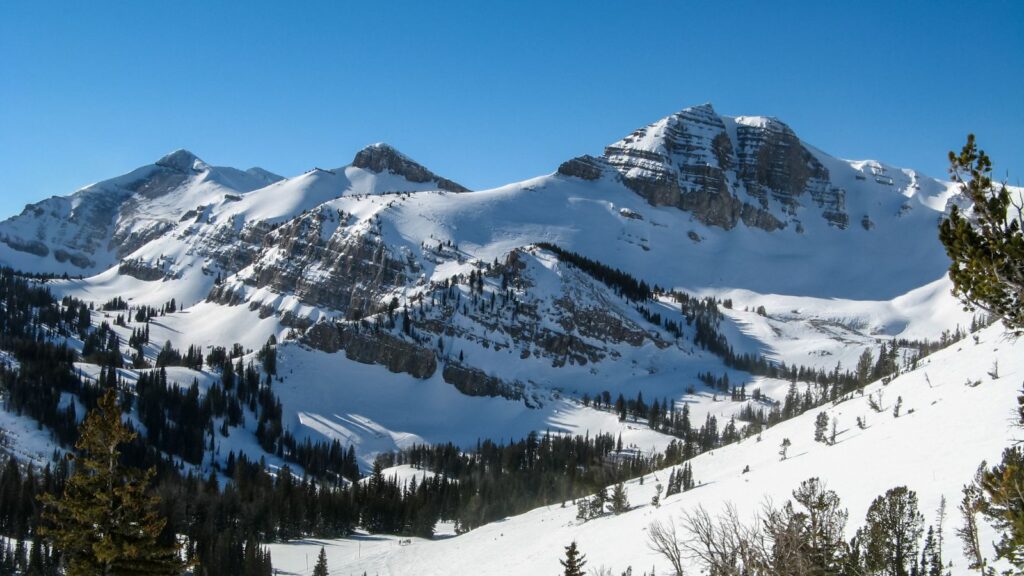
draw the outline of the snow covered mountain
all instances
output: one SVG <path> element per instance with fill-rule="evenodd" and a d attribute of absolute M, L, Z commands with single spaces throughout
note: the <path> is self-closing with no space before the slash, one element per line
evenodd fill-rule
<path fill-rule="evenodd" d="M 87 186 L 67 197 L 55 197 L 27 206 L 21 214 L 0 223 L 0 262 L 26 271 L 88 275 L 107 269 L 124 256 L 169 231 L 191 207 L 209 202 L 216 198 L 248 192 L 265 186 L 282 178 L 259 168 L 253 168 L 246 171 L 208 165 L 187 150 L 177 150 L 151 164 L 115 178 Z"/>
<path fill-rule="evenodd" d="M 592 395 L 606 390 L 679 398 L 702 372 L 731 372 L 697 337 L 698 296 L 732 300 L 714 321 L 733 351 L 826 370 L 853 365 L 862 350 L 892 339 L 928 339 L 971 322 L 948 293 L 945 256 L 936 238 L 936 226 L 956 188 L 950 184 L 872 161 L 840 161 L 804 143 L 782 121 L 759 117 L 723 117 L 707 105 L 685 109 L 609 145 L 602 157 L 584 156 L 562 163 L 555 173 L 490 190 L 470 192 L 382 143 L 366 147 L 345 167 L 281 178 L 264 171 L 212 167 L 184 150 L 130 173 L 36 205 L 0 224 L 0 261 L 29 272 L 65 272 L 87 278 L 52 282 L 52 290 L 99 304 L 119 296 L 134 306 L 161 306 L 174 298 L 181 310 L 157 322 L 148 355 L 168 340 L 178 347 L 242 344 L 253 350 L 272 336 L 320 354 L 344 373 L 355 363 L 380 365 L 393 375 L 374 378 L 434 381 L 471 397 L 499 398 L 524 410 L 554 414 L 557 394 Z M 365 437 L 326 413 L 343 412 L 351 396 L 343 392 L 319 405 L 324 413 L 316 416 L 289 405 L 290 428 L 301 436 L 338 435 L 351 441 Z M 644 305 L 606 277 L 614 269 L 658 292 Z M 358 416 L 375 422 L 381 406 L 369 401 Z M 375 441 L 365 456 L 403 444 Z M 402 430 L 416 438 L 432 428 L 425 422 L 420 430 Z M 448 440 L 443 434 L 426 434 L 430 441 Z M 397 430 L 400 420 L 381 428 Z M 604 268 L 585 270 L 588 261 Z"/>
<path fill-rule="evenodd" d="M 711 418 L 743 427 L 752 409 L 770 409 L 785 398 L 793 380 L 809 395 L 827 376 L 855 368 L 863 352 L 887 346 L 910 373 L 868 390 L 903 397 L 917 412 L 855 432 L 850 421 L 862 412 L 863 397 L 814 410 L 763 433 L 770 446 L 789 436 L 801 457 L 781 464 L 749 439 L 698 457 L 693 467 L 706 486 L 668 501 L 663 509 L 640 508 L 623 516 L 577 525 L 572 509 L 543 509 L 439 543 L 418 542 L 393 556 L 395 540 L 376 540 L 365 558 L 352 562 L 348 541 L 330 561 L 352 572 L 449 573 L 441 559 L 452 553 L 484 555 L 507 539 L 519 547 L 543 528 L 558 537 L 531 543 L 527 562 L 495 572 L 531 574 L 554 570 L 562 540 L 577 538 L 597 564 L 651 566 L 641 538 L 613 555 L 611 544 L 622 531 L 640 533 L 651 519 L 676 513 L 700 498 L 712 503 L 782 495 L 808 475 L 823 475 L 849 502 L 854 517 L 896 477 L 831 474 L 845 461 L 866 469 L 874 460 L 870 448 L 882 442 L 911 442 L 957 420 L 956 406 L 975 401 L 987 418 L 1012 398 L 1007 378 L 976 389 L 959 382 L 995 360 L 1019 374 L 1018 344 L 1002 346 L 993 328 L 969 345 L 969 367 L 949 348 L 918 366 L 915 361 L 976 321 L 951 295 L 947 261 L 936 228 L 951 202 L 961 201 L 953 184 L 878 162 L 839 160 L 807 144 L 777 118 L 721 116 L 708 104 L 680 111 L 607 146 L 601 156 L 581 156 L 561 163 L 551 174 L 476 192 L 434 173 L 386 144 L 366 146 L 347 166 L 284 178 L 263 170 L 213 167 L 183 149 L 128 174 L 28 206 L 21 214 L 0 223 L 0 263 L 27 272 L 69 274 L 46 284 L 56 296 L 72 296 L 95 305 L 88 318 L 126 343 L 145 326 L 144 364 L 153 363 L 166 343 L 179 350 L 238 346 L 242 361 L 259 365 L 259 349 L 273 338 L 277 368 L 270 381 L 285 433 L 299 441 L 337 440 L 354 448 L 365 470 L 377 455 L 417 444 L 449 442 L 469 448 L 482 438 L 507 439 L 538 431 L 614 434 L 638 454 L 664 450 L 672 436 L 584 401 L 599 397 L 663 399 L 686 409 L 697 424 Z M 995 425 L 974 429 L 958 424 L 964 446 L 953 473 L 930 486 L 924 472 L 893 468 L 925 492 L 928 507 L 942 494 L 952 498 L 977 461 L 997 454 L 1006 437 Z M 280 467 L 287 458 L 258 443 L 255 407 L 232 427 L 219 420 L 198 466 L 206 474 L 235 451 Z M 28 418 L 0 411 L 0 423 L 19 456 L 44 462 L 54 447 Z M 844 441 L 827 449 L 802 440 L 817 410 L 842 415 Z M 206 394 L 223 376 L 207 364 L 201 369 L 170 366 L 167 380 Z M 130 306 L 174 309 L 145 321 L 101 305 L 123 299 Z M 280 547 L 273 555 L 296 574 L 303 549 Z M 83 360 L 74 367 L 86 380 L 101 380 L 101 366 Z M 941 435 L 919 450 L 920 459 L 937 459 L 945 441 Z M 123 367 L 116 374 L 131 387 L 148 369 Z M 631 501 L 649 501 L 651 486 L 629 484 Z M 67 345 L 82 351 L 86 343 L 72 335 Z M 992 388 L 991 401 L 979 401 L 979 390 Z M 740 463 L 754 466 L 750 475 L 739 474 Z M 793 368 L 792 376 L 765 367 Z"/>
<path fill-rule="evenodd" d="M 368 194 L 426 189 L 441 189 L 459 192 L 467 190 L 454 182 L 437 176 L 385 144 L 374 144 L 360 151 L 350 165 L 333 170 L 314 169 L 290 181 L 258 167 L 243 170 L 209 165 L 187 150 L 177 150 L 148 165 L 121 176 L 88 186 L 67 197 L 55 197 L 26 207 L 21 214 L 0 223 L 0 262 L 27 271 L 87 276 L 108 269 L 151 241 L 175 230 L 183 222 L 195 219 L 211 207 L 241 202 L 251 210 L 251 219 L 268 220 L 283 216 L 292 217 L 325 201 L 346 194 Z M 257 189 L 263 192 L 249 197 Z"/>

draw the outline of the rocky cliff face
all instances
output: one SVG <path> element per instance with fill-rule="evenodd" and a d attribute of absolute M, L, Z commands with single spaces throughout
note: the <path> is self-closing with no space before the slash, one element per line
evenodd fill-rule
<path fill-rule="evenodd" d="M 598 179 L 609 166 L 624 184 L 655 206 L 674 206 L 691 213 L 704 224 L 730 229 L 741 222 L 745 225 L 771 231 L 786 227 L 790 220 L 798 222 L 801 209 L 813 204 L 830 224 L 843 228 L 847 226 L 849 217 L 845 210 L 845 190 L 831 183 L 828 169 L 806 148 L 790 128 L 776 119 L 757 117 L 726 118 L 718 115 L 709 104 L 686 109 L 639 130 L 606 148 L 602 158 L 580 157 L 561 164 L 558 173 L 588 180 Z"/>
<path fill-rule="evenodd" d="M 349 216 L 324 208 L 319 208 L 285 223 L 262 236 L 256 252 L 256 257 L 240 278 L 248 286 L 270 289 L 278 293 L 293 295 L 307 304 L 339 311 L 349 318 L 357 319 L 380 311 L 385 295 L 408 284 L 412 276 L 418 272 L 415 261 L 402 260 L 380 239 L 380 231 L 375 222 L 369 221 L 349 226 Z M 222 289 L 211 294 L 212 300 L 223 300 Z M 245 259 L 240 253 L 235 257 Z"/>
<path fill-rule="evenodd" d="M 344 350 L 347 358 L 365 364 L 380 364 L 397 373 L 407 373 L 417 378 L 428 378 L 433 375 L 437 367 L 437 361 L 432 350 L 397 337 L 385 331 L 373 329 L 360 330 L 358 324 L 347 325 L 342 323 L 322 322 L 311 327 L 304 335 L 303 341 L 310 346 L 329 353 L 334 353 Z"/>
<path fill-rule="evenodd" d="M 248 304 L 263 315 L 276 314 L 287 324 L 302 330 L 302 342 L 329 353 L 343 351 L 351 360 L 385 365 L 388 369 L 426 379 L 443 363 L 443 379 L 464 393 L 526 400 L 525 384 L 500 378 L 487 370 L 490 355 L 499 353 L 554 367 L 595 365 L 622 357 L 622 347 L 668 346 L 670 342 L 604 285 L 537 247 L 513 250 L 502 263 L 475 264 L 471 275 L 461 274 L 442 282 L 412 283 L 418 269 L 414 259 L 400 259 L 378 241 L 375 229 L 339 226 L 334 234 L 325 237 L 324 228 L 331 218 L 315 212 L 277 228 L 266 240 L 267 254 L 238 276 L 243 281 L 217 286 L 209 299 L 228 305 Z M 266 297 L 267 291 L 298 296 L 303 302 L 338 312 L 330 322 L 296 317 L 290 310 L 276 307 L 282 299 L 253 300 L 255 293 Z M 454 248 L 427 248 L 436 264 L 460 258 Z"/>
<path fill-rule="evenodd" d="M 846 228 L 849 216 L 845 214 L 845 192 L 831 183 L 828 169 L 808 151 L 793 131 L 786 125 L 776 119 L 740 117 L 736 119 L 736 134 L 737 138 L 736 155 L 738 161 L 737 174 L 749 195 L 756 197 L 763 208 L 769 208 L 769 197 L 779 203 L 786 215 L 795 216 L 803 204 L 802 200 L 806 196 L 820 208 L 825 219 L 841 228 Z"/>
<path fill-rule="evenodd" d="M 465 366 L 457 362 L 446 363 L 443 373 L 443 379 L 464 394 L 472 396 L 503 397 L 510 400 L 520 400 L 524 398 L 524 385 L 518 382 L 508 383 L 497 377 L 488 375 L 481 369 Z"/>
<path fill-rule="evenodd" d="M 59 264 L 69 264 L 63 268 L 73 273 L 93 270 L 103 265 L 112 263 L 113 258 L 109 252 L 108 242 L 121 204 L 132 192 L 128 187 L 103 193 L 84 190 L 69 198 L 52 198 L 26 207 L 21 214 L 0 224 L 0 241 L 13 250 L 47 259 L 51 257 Z"/>
<path fill-rule="evenodd" d="M 431 182 L 436 183 L 439 189 L 454 192 L 468 192 L 469 189 L 453 181 L 438 176 L 421 165 L 386 144 L 378 143 L 367 147 L 358 152 L 353 161 L 352 166 L 368 170 L 376 173 L 389 172 L 403 177 L 410 182 L 420 183 Z"/>

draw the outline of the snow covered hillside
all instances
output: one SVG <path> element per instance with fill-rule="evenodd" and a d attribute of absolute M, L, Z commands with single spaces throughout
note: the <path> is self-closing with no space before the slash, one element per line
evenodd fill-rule
<path fill-rule="evenodd" d="M 948 517 L 944 527 L 946 557 L 953 562 L 952 574 L 970 573 L 953 531 L 959 521 L 954 510 L 962 485 L 970 481 L 981 460 L 997 461 L 1002 450 L 1021 435 L 1014 427 L 1012 413 L 1024 373 L 1024 342 L 1007 340 L 1000 327 L 991 327 L 930 357 L 917 369 L 901 375 L 888 384 L 876 382 L 851 399 L 811 411 L 743 441 L 700 456 L 691 462 L 699 487 L 664 499 L 659 509 L 649 504 L 657 483 L 665 483 L 669 469 L 626 483 L 632 511 L 617 516 L 609 515 L 583 523 L 576 519 L 576 505 L 545 507 L 453 537 L 430 540 L 415 539 L 403 546 L 396 537 L 361 536 L 335 541 L 304 541 L 270 546 L 276 567 L 285 574 L 310 574 L 305 562 L 325 546 L 331 569 L 335 574 L 420 575 L 479 574 L 526 575 L 558 573 L 564 546 L 575 540 L 588 560 L 588 568 L 609 567 L 617 574 L 632 566 L 634 573 L 655 567 L 659 574 L 669 569 L 664 559 L 647 549 L 646 533 L 652 521 L 680 523 L 682 515 L 702 506 L 712 513 L 719 513 L 727 503 L 734 503 L 743 516 L 752 515 L 766 498 L 781 504 L 803 479 L 818 477 L 839 494 L 850 515 L 847 537 L 862 521 L 870 501 L 889 488 L 902 484 L 917 492 L 926 522 L 932 525 L 941 497 L 946 496 Z M 830 446 L 813 440 L 814 420 L 820 411 L 839 421 L 837 442 Z M 779 448 L 784 437 L 792 442 L 786 460 L 780 460 Z M 986 528 L 982 535 L 987 551 L 994 534 Z M 882 412 L 873 411 L 868 404 L 869 397 L 879 400 Z M 855 424 L 857 417 L 867 420 L 865 430 Z M 987 374 L 998 362 L 998 379 Z M 897 401 L 903 405 L 898 418 L 893 415 Z"/>

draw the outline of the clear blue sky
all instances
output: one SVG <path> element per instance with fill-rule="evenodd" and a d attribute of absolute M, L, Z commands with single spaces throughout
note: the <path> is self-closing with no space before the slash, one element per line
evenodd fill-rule
<path fill-rule="evenodd" d="M 312 167 L 344 166 L 364 144 L 386 140 L 436 172 L 478 189 L 552 172 L 563 159 L 594 152 L 632 130 L 689 105 L 711 101 L 721 114 L 778 116 L 807 141 L 839 157 L 878 159 L 944 176 L 946 154 L 972 130 L 1013 182 L 1024 177 L 1024 2 L 692 2 L 674 1 L 556 2 L 430 1 L 292 2 L 61 2 L 6 0 L 0 6 L 0 218 L 18 212 L 24 204 L 123 173 L 177 148 L 189 148 L 210 163 L 245 168 L 256 165 L 290 176 Z"/>

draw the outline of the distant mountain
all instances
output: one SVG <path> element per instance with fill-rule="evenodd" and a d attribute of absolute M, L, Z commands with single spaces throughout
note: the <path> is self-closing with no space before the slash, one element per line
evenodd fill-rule
<path fill-rule="evenodd" d="M 591 439 L 607 433 L 600 462 L 575 452 L 603 472 L 660 452 L 691 460 L 698 484 L 693 490 L 647 505 L 671 472 L 663 470 L 626 483 L 632 511 L 583 523 L 568 493 L 539 487 L 530 513 L 504 494 L 470 489 L 434 528 L 451 537 L 432 542 L 383 536 L 341 542 L 334 549 L 331 568 L 348 572 L 444 573 L 456 547 L 475 570 L 511 543 L 528 552 L 494 570 L 512 574 L 554 573 L 563 545 L 577 539 L 596 567 L 657 564 L 642 535 L 653 517 L 667 519 L 698 504 L 735 500 L 751 511 L 766 497 L 784 497 L 808 476 L 826 478 L 858 521 L 872 498 L 891 486 L 913 483 L 926 512 L 956 493 L 982 459 L 997 457 L 1008 438 L 999 414 L 1013 401 L 1024 345 L 1009 343 L 954 299 L 937 227 L 951 202 L 964 203 L 955 185 L 879 162 L 837 159 L 815 148 L 774 117 L 726 117 L 704 104 L 670 115 L 605 147 L 602 155 L 571 158 L 551 173 L 489 190 L 471 191 L 382 143 L 365 147 L 345 166 L 283 178 L 264 170 L 214 167 L 182 149 L 122 176 L 28 206 L 21 214 L 0 223 L 0 263 L 28 272 L 68 274 L 70 278 L 29 281 L 6 272 L 0 297 L 4 331 L 0 360 L 6 388 L 0 419 L 4 451 L 41 465 L 50 461 L 97 388 L 116 387 L 144 442 L 182 471 L 228 483 L 244 462 L 263 462 L 285 488 L 284 465 L 299 476 L 346 483 L 395 450 L 445 442 L 483 455 L 465 471 L 521 465 L 490 453 L 489 439 L 548 471 L 585 471 L 565 454 L 555 457 L 548 433 Z M 308 541 L 274 546 L 277 565 L 301 573 Z M 383 473 L 425 485 L 429 474 L 410 455 Z M 835 442 L 813 441 L 819 412 L 835 425 Z M 494 525 L 462 524 L 465 510 L 482 522 L 509 515 Z M 409 484 L 394 491 L 420 496 Z"/>
<path fill-rule="evenodd" d="M 593 181 L 612 171 L 623 184 L 656 206 L 673 206 L 690 212 L 703 224 L 730 229 L 740 224 L 772 231 L 792 226 L 798 233 L 804 229 L 802 220 L 811 217 L 814 210 L 832 226 L 844 230 L 852 224 L 871 229 L 878 204 L 902 214 L 921 202 L 940 211 L 953 191 L 949 184 L 926 177 L 912 170 L 898 169 L 873 161 L 857 162 L 841 161 L 827 155 L 802 142 L 790 128 L 778 119 L 758 116 L 727 117 L 718 115 L 710 104 L 688 108 L 638 130 L 606 148 L 602 158 L 583 156 L 560 165 L 559 173 Z"/>
<path fill-rule="evenodd" d="M 264 171 L 213 167 L 183 150 L 136 171 L 39 204 L 0 224 L 0 260 L 24 271 L 82 274 L 86 279 L 50 282 L 51 291 L 101 304 L 116 298 L 159 309 L 173 299 L 178 310 L 152 326 L 151 356 L 168 340 L 178 348 L 240 345 L 256 350 L 272 336 L 282 343 L 282 363 L 294 362 L 295 375 L 280 388 L 288 429 L 299 437 L 342 436 L 359 445 L 362 458 L 404 444 L 400 438 L 471 441 L 484 431 L 448 414 L 422 413 L 412 425 L 403 402 L 435 403 L 451 394 L 502 402 L 480 409 L 480 426 L 508 435 L 511 422 L 535 422 L 561 409 L 559 397 L 613 391 L 675 398 L 702 373 L 732 370 L 723 355 L 727 350 L 825 370 L 853 366 L 862 350 L 890 338 L 931 338 L 972 321 L 951 298 L 944 275 L 948 262 L 937 237 L 937 225 L 956 189 L 952 184 L 877 162 L 838 160 L 805 143 L 779 119 L 722 116 L 707 104 L 682 110 L 609 145 L 601 157 L 583 156 L 562 163 L 554 173 L 474 193 L 382 143 L 359 150 L 350 165 L 282 178 Z M 736 304 L 712 322 L 726 344 L 710 348 L 699 295 Z M 344 379 L 361 364 L 384 369 L 333 393 L 306 383 Z M 410 381 L 419 383 L 414 395 L 389 396 Z"/>
<path fill-rule="evenodd" d="M 205 208 L 225 202 L 237 202 L 255 191 L 278 184 L 260 197 L 285 208 L 312 207 L 323 201 L 346 194 L 371 194 L 384 192 L 435 189 L 466 191 L 464 187 L 436 175 L 385 144 L 374 144 L 359 152 L 351 165 L 333 170 L 314 169 L 294 179 L 286 179 L 256 166 L 244 171 L 235 168 L 211 166 L 187 150 L 177 150 L 148 165 L 123 175 L 88 186 L 67 197 L 54 197 L 26 207 L 21 214 L 0 223 L 0 262 L 27 271 L 88 276 L 109 268 L 139 248 L 173 230 L 179 222 L 193 217 Z"/>

